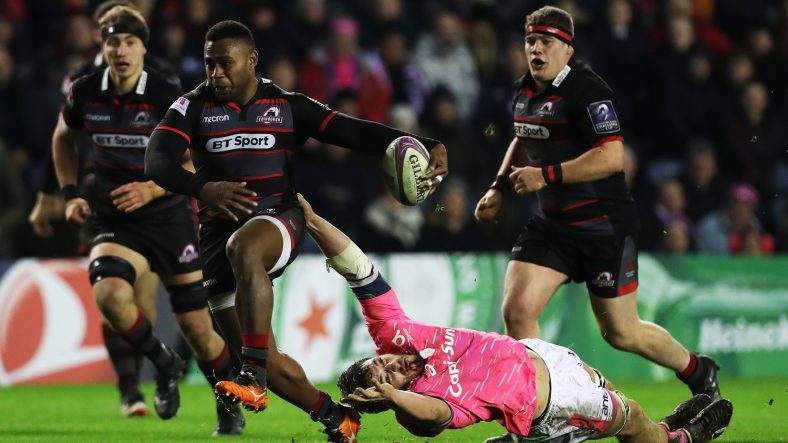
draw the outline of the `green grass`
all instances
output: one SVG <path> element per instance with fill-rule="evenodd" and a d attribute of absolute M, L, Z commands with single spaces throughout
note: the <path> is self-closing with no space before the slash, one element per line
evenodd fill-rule
<path fill-rule="evenodd" d="M 76 386 L 29 386 L 0 389 L 0 442 L 39 441 L 101 441 L 190 441 L 209 440 L 215 423 L 215 418 L 211 393 L 206 385 L 182 385 L 182 405 L 177 417 L 165 422 L 154 416 L 136 419 L 128 419 L 119 417 L 117 394 L 111 385 L 80 385 Z M 728 430 L 718 441 L 739 442 L 763 442 L 788 441 L 788 378 L 762 380 L 721 380 L 723 394 L 733 402 L 735 412 Z M 253 440 L 267 442 L 323 442 L 320 426 L 314 423 L 300 410 L 273 396 L 268 410 L 260 414 L 246 414 L 247 427 L 243 438 L 223 438 L 222 441 Z M 495 423 L 483 423 L 458 431 L 446 431 L 435 439 L 414 438 L 398 425 L 390 412 L 373 416 L 363 416 L 361 442 L 481 442 L 487 437 L 502 433 L 504 429 Z M 617 385 L 630 397 L 638 401 L 653 419 L 659 419 L 688 396 L 687 389 L 676 380 L 664 383 L 622 382 Z M 152 386 L 146 384 L 144 391 L 151 398 Z M 335 397 L 335 389 L 330 386 L 322 386 Z"/>

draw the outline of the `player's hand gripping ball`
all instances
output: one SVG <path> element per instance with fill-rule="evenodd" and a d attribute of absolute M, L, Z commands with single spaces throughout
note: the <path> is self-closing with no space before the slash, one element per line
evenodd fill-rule
<path fill-rule="evenodd" d="M 393 140 L 387 148 L 383 161 L 383 171 L 385 185 L 393 197 L 404 205 L 413 206 L 422 202 L 429 194 L 428 190 L 419 188 L 422 175 L 427 171 L 430 156 L 426 148 L 415 138 L 408 136 L 404 136 Z"/>

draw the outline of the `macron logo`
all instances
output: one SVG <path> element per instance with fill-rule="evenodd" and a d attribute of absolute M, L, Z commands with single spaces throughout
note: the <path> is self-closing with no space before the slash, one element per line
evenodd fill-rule
<path fill-rule="evenodd" d="M 210 116 L 204 116 L 203 118 L 203 122 L 205 123 L 224 122 L 229 121 L 229 115 L 224 114 L 226 115 Z"/>

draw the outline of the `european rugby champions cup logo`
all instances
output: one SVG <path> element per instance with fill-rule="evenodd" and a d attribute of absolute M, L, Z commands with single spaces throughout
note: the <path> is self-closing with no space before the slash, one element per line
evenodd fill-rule
<path fill-rule="evenodd" d="M 106 352 L 101 331 L 101 316 L 93 300 L 84 260 L 53 260 L 43 261 L 29 259 L 16 262 L 0 279 L 0 386 L 24 383 L 59 383 L 112 381 L 115 376 Z"/>

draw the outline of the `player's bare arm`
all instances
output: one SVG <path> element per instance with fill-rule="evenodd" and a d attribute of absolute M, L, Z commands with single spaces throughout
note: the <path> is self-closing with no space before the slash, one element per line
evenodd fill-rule
<path fill-rule="evenodd" d="M 488 223 L 495 223 L 502 204 L 504 192 L 510 189 L 509 175 L 511 165 L 517 165 L 521 164 L 523 155 L 523 149 L 516 136 L 510 143 L 495 180 L 491 186 L 477 204 L 474 214 L 478 221 Z"/>
<path fill-rule="evenodd" d="M 74 143 L 77 133 L 68 128 L 64 121 L 60 118 L 55 129 L 52 140 L 53 160 L 60 185 L 64 190 L 64 196 L 66 200 L 65 217 L 67 221 L 78 224 L 84 224 L 91 213 L 90 207 L 86 200 L 76 196 L 78 154 Z"/>
<path fill-rule="evenodd" d="M 623 170 L 624 155 L 623 142 L 616 140 L 606 142 L 587 151 L 578 157 L 560 164 L 562 175 L 560 182 L 569 184 L 573 183 L 588 182 L 603 179 Z M 520 168 L 513 167 L 509 177 L 515 191 L 519 194 L 523 194 L 541 189 L 548 185 L 543 168 L 527 166 Z"/>
<path fill-rule="evenodd" d="M 307 230 L 328 259 L 336 256 L 343 252 L 351 242 L 347 236 L 337 228 L 314 212 L 308 201 L 300 194 L 298 194 L 298 202 L 304 212 Z"/>
<path fill-rule="evenodd" d="M 55 194 L 50 194 L 40 191 L 37 195 L 36 202 L 28 218 L 28 222 L 30 223 L 35 234 L 43 238 L 49 238 L 54 232 L 52 222 L 56 220 L 62 220 L 64 213 L 64 203 L 61 197 Z"/>
<path fill-rule="evenodd" d="M 399 418 L 403 418 L 414 428 L 418 429 L 431 430 L 447 422 L 451 417 L 451 409 L 443 400 L 409 391 L 405 391 L 394 388 L 391 384 L 383 383 L 373 379 L 374 387 L 364 389 L 358 388 L 345 400 L 352 404 L 383 403 L 391 409 L 395 411 Z"/>

